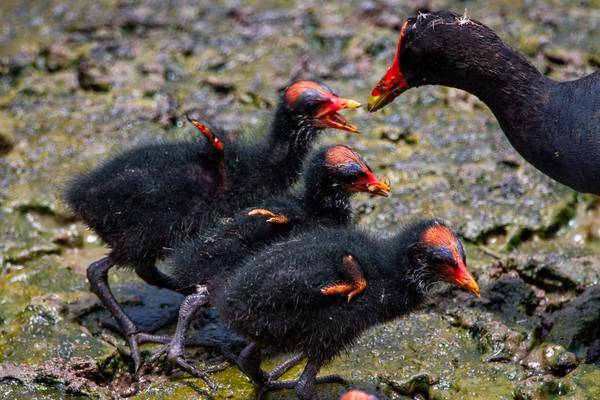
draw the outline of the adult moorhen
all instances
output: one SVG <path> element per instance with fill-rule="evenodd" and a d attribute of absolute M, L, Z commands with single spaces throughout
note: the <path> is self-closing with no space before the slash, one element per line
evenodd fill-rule
<path fill-rule="evenodd" d="M 412 17 L 404 22 L 400 31 L 396 55 L 391 66 L 372 91 L 368 106 L 370 111 L 377 111 L 409 88 L 425 85 L 441 85 L 459 88 L 475 95 L 491 109 L 511 144 L 527 161 L 552 178 L 578 191 L 600 194 L 600 72 L 595 72 L 583 78 L 568 82 L 557 82 L 543 75 L 521 54 L 508 46 L 490 29 L 478 21 L 446 11 Z"/>

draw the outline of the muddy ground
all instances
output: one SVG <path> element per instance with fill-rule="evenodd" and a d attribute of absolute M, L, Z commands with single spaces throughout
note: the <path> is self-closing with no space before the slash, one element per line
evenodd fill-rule
<path fill-rule="evenodd" d="M 544 72 L 559 81 L 581 76 L 600 67 L 600 2 L 594 1 L 420 1 L 195 1 L 123 0 L 27 2 L 4 0 L 0 3 L 0 399 L 116 398 L 129 394 L 131 361 L 124 341 L 105 326 L 106 313 L 88 289 L 84 268 L 107 251 L 97 237 L 71 215 L 61 201 L 61 191 L 69 178 L 124 148 L 150 141 L 197 137 L 183 116 L 187 111 L 242 135 L 258 135 L 266 128 L 278 91 L 294 78 L 322 78 L 344 96 L 366 101 L 371 88 L 391 61 L 401 21 L 415 12 L 448 8 L 468 14 L 492 27 L 511 45 L 523 52 Z M 368 331 L 353 349 L 326 367 L 323 373 L 339 373 L 351 380 L 351 386 L 366 389 L 384 399 L 418 398 L 453 399 L 600 399 L 600 199 L 578 194 L 542 175 L 520 158 L 507 141 L 489 110 L 478 100 L 456 89 L 425 87 L 408 92 L 381 113 L 345 113 L 361 127 L 362 135 L 323 134 L 322 143 L 346 142 L 362 153 L 376 172 L 389 178 L 394 191 L 391 199 L 356 198 L 357 224 L 390 232 L 403 220 L 421 215 L 442 217 L 458 228 L 466 243 L 469 265 L 483 290 L 480 300 L 446 287 L 418 314 Z M 253 388 L 235 367 L 214 375 L 221 388 L 212 396 L 203 382 L 176 371 L 146 369 L 136 399 L 253 398 Z M 110 280 L 128 311 L 146 328 L 173 315 L 181 297 L 145 285 L 128 271 L 113 274 Z M 196 364 L 219 362 L 219 354 L 201 349 L 189 349 L 189 358 Z M 208 328 L 195 334 L 230 340 L 213 315 Z M 334 399 L 346 389 L 334 385 L 318 388 L 321 398 Z M 270 395 L 272 399 L 294 398 L 292 391 Z M 283 357 L 275 354 L 265 365 L 272 366 Z M 145 357 L 158 348 L 150 345 L 143 347 Z"/>

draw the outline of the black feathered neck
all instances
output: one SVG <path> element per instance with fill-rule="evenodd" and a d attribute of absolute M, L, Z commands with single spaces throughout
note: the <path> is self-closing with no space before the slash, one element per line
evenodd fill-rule
<path fill-rule="evenodd" d="M 350 193 L 345 192 L 340 186 L 333 186 L 325 179 L 314 185 L 309 185 L 304 189 L 303 198 L 307 212 L 316 219 L 331 219 L 340 224 L 344 225 L 350 222 L 352 214 L 352 210 L 350 200 Z"/>
<path fill-rule="evenodd" d="M 307 213 L 317 219 L 331 219 L 338 223 L 345 225 L 350 222 L 352 211 L 350 200 L 351 194 L 345 191 L 341 182 L 336 181 L 334 173 L 325 165 L 325 151 L 321 151 L 312 158 L 306 168 L 305 172 L 304 185 L 301 197 L 306 209 Z"/>
<path fill-rule="evenodd" d="M 281 100 L 272 123 L 268 137 L 266 139 L 266 147 L 268 147 L 271 154 L 272 163 L 277 166 L 289 166 L 294 165 L 299 169 L 311 145 L 323 129 L 315 126 L 312 117 L 300 114 L 296 114 L 289 110 L 284 101 Z"/>
<path fill-rule="evenodd" d="M 230 188 L 225 197 L 236 196 L 236 192 L 245 198 L 250 191 L 257 200 L 266 195 L 284 191 L 298 180 L 304 160 L 314 141 L 322 129 L 315 127 L 310 117 L 297 115 L 290 111 L 281 100 L 268 133 L 264 138 L 254 142 L 246 142 L 241 140 L 228 146 L 225 151 L 225 160 L 226 168 L 230 182 Z"/>
<path fill-rule="evenodd" d="M 287 109 L 281 100 L 267 136 L 257 142 L 231 145 L 232 151 L 226 151 L 227 172 L 230 173 L 232 182 L 231 186 L 233 191 L 240 186 L 245 192 L 250 187 L 254 190 L 261 186 L 267 193 L 285 190 L 298 179 L 302 168 L 303 162 L 314 141 L 322 129 L 314 126 L 312 120 L 307 116 L 297 116 Z"/>
<path fill-rule="evenodd" d="M 444 11 L 435 14 L 425 15 L 409 19 L 400 55 L 401 70 L 407 73 L 411 85 L 417 86 L 431 84 L 441 85 L 459 88 L 474 94 L 487 104 L 498 117 L 513 115 L 512 119 L 524 117 L 521 111 L 514 115 L 525 103 L 534 103 L 540 100 L 540 95 L 552 81 L 541 74 L 522 54 L 506 45 L 491 29 L 475 20 L 469 19 L 467 15 L 460 16 L 454 13 Z"/>

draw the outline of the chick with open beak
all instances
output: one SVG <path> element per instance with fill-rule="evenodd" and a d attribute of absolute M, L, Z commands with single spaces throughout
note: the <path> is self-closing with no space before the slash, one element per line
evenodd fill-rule
<path fill-rule="evenodd" d="M 331 128 L 355 133 L 358 132 L 358 127 L 351 123 L 338 113 L 338 111 L 350 108 L 357 108 L 362 105 L 354 100 L 339 97 L 335 92 L 324 83 L 315 81 L 304 80 L 296 82 L 285 91 L 284 98 L 289 110 L 297 114 L 310 115 L 314 126 L 322 128 Z"/>

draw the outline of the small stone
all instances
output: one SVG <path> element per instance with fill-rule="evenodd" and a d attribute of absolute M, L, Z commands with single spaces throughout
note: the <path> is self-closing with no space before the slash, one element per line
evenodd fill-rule
<path fill-rule="evenodd" d="M 472 95 L 465 91 L 459 89 L 451 88 L 447 88 L 447 94 L 445 98 L 446 104 L 451 107 L 455 108 L 461 111 L 468 112 L 472 111 L 476 108 L 482 108 L 482 103 L 476 96 Z"/>
<path fill-rule="evenodd" d="M 74 52 L 68 47 L 62 44 L 52 44 L 43 50 L 42 53 L 45 59 L 45 66 L 48 71 L 56 71 L 70 67 L 74 62 L 76 57 Z"/>
<path fill-rule="evenodd" d="M 156 60 L 149 61 L 142 64 L 139 67 L 140 72 L 144 74 L 157 74 L 163 76 L 165 76 L 166 72 L 166 68 L 160 60 L 154 59 Z"/>
<path fill-rule="evenodd" d="M 15 54 L 4 55 L 0 55 L 0 75 L 10 75 L 14 76 L 18 75 L 22 71 L 33 64 L 38 53 L 37 48 L 34 53 L 34 50 L 27 50 L 21 51 Z"/>
<path fill-rule="evenodd" d="M 418 134 L 407 129 L 395 126 L 389 125 L 384 125 L 378 127 L 374 129 L 374 134 L 382 139 L 387 140 L 394 143 L 403 142 L 407 144 L 412 145 L 417 144 L 419 140 L 419 136 Z"/>
<path fill-rule="evenodd" d="M 112 85 L 112 81 L 109 74 L 108 69 L 105 65 L 99 64 L 91 59 L 85 57 L 80 60 L 78 67 L 78 79 L 81 87 L 86 90 L 103 91 L 108 91 Z"/>
<path fill-rule="evenodd" d="M 497 321 L 489 321 L 480 325 L 474 326 L 471 330 L 479 341 L 479 346 L 480 350 L 483 354 L 483 360 L 486 362 L 511 361 L 516 361 L 524 357 L 531 345 L 532 339 L 524 332 L 518 332 Z"/>
<path fill-rule="evenodd" d="M 53 235 L 53 242 L 62 246 L 71 247 L 83 247 L 84 241 L 82 232 L 78 228 L 76 224 L 71 224 L 65 227 L 60 227 L 54 230 Z"/>
<path fill-rule="evenodd" d="M 558 395 L 565 394 L 568 390 L 564 383 L 551 375 L 544 375 L 542 376 L 534 376 L 519 383 L 515 389 L 513 395 L 513 400 L 544 400 L 557 397 Z"/>
<path fill-rule="evenodd" d="M 105 382 L 107 380 L 95 359 L 82 357 L 72 357 L 68 361 L 58 358 L 51 359 L 41 366 L 36 368 L 36 381 L 54 384 L 60 383 L 64 385 L 67 393 L 76 394 L 86 396 L 97 394 L 101 389 L 96 382 Z"/>
<path fill-rule="evenodd" d="M 523 277 L 541 287 L 545 288 L 565 290 L 579 287 L 583 287 L 600 282 L 600 260 L 596 257 L 592 256 L 570 257 L 567 258 L 556 253 L 550 253 L 545 255 L 525 255 L 514 258 L 508 262 L 507 268 L 515 270 Z"/>
<path fill-rule="evenodd" d="M 544 54 L 547 59 L 551 62 L 560 65 L 566 65 L 571 64 L 580 67 L 584 66 L 586 62 L 585 58 L 582 52 L 578 50 L 574 49 L 567 49 L 559 47 L 552 47 L 544 50 Z"/>
<path fill-rule="evenodd" d="M 544 343 L 538 347 L 531 351 L 529 355 L 522 361 L 522 365 L 538 374 L 544 374 L 549 373 L 558 376 L 563 376 L 578 366 L 577 357 L 572 353 L 568 351 L 562 346 L 554 344 Z"/>
<path fill-rule="evenodd" d="M 165 81 L 164 76 L 154 73 L 152 73 L 147 75 L 144 79 L 143 87 L 144 95 L 147 96 L 152 96 L 158 92 L 162 87 Z"/>
<path fill-rule="evenodd" d="M 583 357 L 587 347 L 594 341 L 598 339 L 600 322 L 600 285 L 592 285 L 581 294 L 570 302 L 563 308 L 552 315 L 554 322 L 552 327 L 545 341 L 557 343 L 572 351 L 577 355 Z"/>
<path fill-rule="evenodd" d="M 15 124 L 13 119 L 8 115 L 4 113 L 0 113 L 0 154 L 6 153 L 10 151 L 14 146 L 16 142 L 16 139 L 14 135 Z"/>
<path fill-rule="evenodd" d="M 215 92 L 223 94 L 228 94 L 234 91 L 235 87 L 234 83 L 225 79 L 221 77 L 215 76 L 209 76 L 202 81 L 211 87 Z"/>
<path fill-rule="evenodd" d="M 436 376 L 426 372 L 414 375 L 405 380 L 399 381 L 392 379 L 390 375 L 384 374 L 379 374 L 377 379 L 383 383 L 387 384 L 396 393 L 413 398 L 421 398 L 419 396 L 428 399 L 432 398 L 432 386 L 439 382 L 439 378 Z"/>
<path fill-rule="evenodd" d="M 519 277 L 505 275 L 489 286 L 485 292 L 485 297 L 487 301 L 485 307 L 506 315 L 521 314 L 524 318 L 531 313 L 537 306 L 537 299 L 531 287 Z M 515 319 L 520 317 L 515 315 Z"/>
<path fill-rule="evenodd" d="M 374 22 L 376 26 L 387 28 L 393 30 L 398 30 L 402 27 L 403 20 L 400 16 L 393 14 L 380 14 L 375 17 Z"/>

